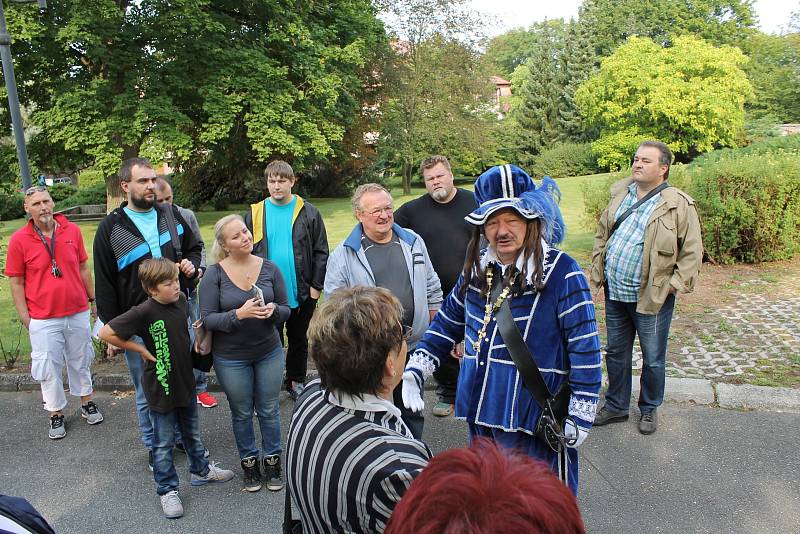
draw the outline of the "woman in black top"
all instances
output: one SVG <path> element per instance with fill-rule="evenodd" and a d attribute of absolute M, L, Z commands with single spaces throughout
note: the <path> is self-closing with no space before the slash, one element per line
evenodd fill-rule
<path fill-rule="evenodd" d="M 234 434 L 244 473 L 244 483 L 246 491 L 258 491 L 261 487 L 259 452 L 263 454 L 264 477 L 269 490 L 277 491 L 283 488 L 280 457 L 281 445 L 279 398 L 284 367 L 283 349 L 275 326 L 287 320 L 290 313 L 283 277 L 274 263 L 251 254 L 253 247 L 252 236 L 239 215 L 229 215 L 216 222 L 212 255 L 217 262 L 207 270 L 200 284 L 200 306 L 205 328 L 213 332 L 213 353 L 217 379 L 228 397 Z M 253 424 L 254 411 L 258 419 L 261 432 L 261 451 L 257 445 Z"/>

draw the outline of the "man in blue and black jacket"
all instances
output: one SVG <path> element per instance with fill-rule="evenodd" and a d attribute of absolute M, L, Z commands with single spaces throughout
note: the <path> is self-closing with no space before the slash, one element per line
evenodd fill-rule
<path fill-rule="evenodd" d="M 180 270 L 180 284 L 183 291 L 194 288 L 199 272 L 202 246 L 175 206 L 156 205 L 156 173 L 149 161 L 143 158 L 130 158 L 122 163 L 119 175 L 121 188 L 127 194 L 127 201 L 107 215 L 98 227 L 93 246 L 95 280 L 98 318 L 105 323 L 148 299 L 138 278 L 138 266 L 144 260 L 155 257 L 167 257 L 177 262 Z M 126 361 L 135 390 L 139 425 L 144 444 L 150 451 L 150 468 L 152 469 L 153 428 L 141 381 L 144 363 L 138 353 L 125 351 Z M 168 223 L 170 209 L 181 250 L 180 259 L 174 246 Z"/>

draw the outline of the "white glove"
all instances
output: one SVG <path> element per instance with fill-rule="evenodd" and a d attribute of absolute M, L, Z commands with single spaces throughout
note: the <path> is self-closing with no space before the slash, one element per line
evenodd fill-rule
<path fill-rule="evenodd" d="M 564 424 L 564 435 L 571 444 L 566 445 L 570 448 L 578 448 L 584 441 L 588 435 L 588 432 L 574 423 L 571 419 L 567 419 Z"/>
<path fill-rule="evenodd" d="M 421 412 L 424 407 L 424 402 L 422 398 L 422 384 L 418 374 L 412 371 L 405 371 L 402 376 L 402 400 L 406 408 L 414 412 Z"/>

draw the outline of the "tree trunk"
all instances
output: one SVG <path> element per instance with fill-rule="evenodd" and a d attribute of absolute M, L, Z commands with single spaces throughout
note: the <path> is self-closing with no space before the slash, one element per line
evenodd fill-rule
<path fill-rule="evenodd" d="M 107 203 L 107 213 L 110 213 L 114 209 L 120 206 L 123 201 L 127 200 L 127 195 L 122 190 L 118 176 L 116 173 L 106 177 Z"/>
<path fill-rule="evenodd" d="M 127 200 L 127 196 L 123 191 L 120 185 L 119 177 L 117 173 L 105 176 L 107 195 L 107 213 L 120 206 L 123 201 Z M 124 161 L 130 158 L 138 156 L 140 145 L 133 146 L 131 145 L 122 145 L 123 151 L 122 160 Z"/>
<path fill-rule="evenodd" d="M 404 162 L 403 167 L 402 177 L 403 193 L 405 195 L 411 195 L 411 187 L 412 165 Z"/>

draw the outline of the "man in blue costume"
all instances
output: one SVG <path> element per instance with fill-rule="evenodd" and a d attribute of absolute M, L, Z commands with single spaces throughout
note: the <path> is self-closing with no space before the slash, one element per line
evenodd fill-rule
<path fill-rule="evenodd" d="M 547 462 L 575 494 L 578 486 L 578 457 L 576 448 L 584 441 L 595 417 L 601 380 L 601 357 L 594 308 L 586 277 L 577 262 L 553 246 L 563 240 L 564 224 L 556 201 L 560 194 L 554 181 L 546 176 L 539 188 L 523 170 L 512 165 L 493 167 L 478 178 L 475 185 L 476 210 L 465 218 L 475 226 L 462 274 L 411 357 L 403 377 L 403 401 L 412 410 L 422 410 L 421 385 L 449 356 L 453 345 L 463 340 L 465 344 L 457 390 L 455 416 L 468 422 L 470 439 L 480 436 L 489 437 L 505 447 L 518 449 Z M 569 389 L 569 416 L 563 429 L 561 445 L 554 449 L 535 435 L 542 409 L 526 387 L 500 333 L 498 312 L 506 299 L 515 323 L 549 391 L 554 394 L 566 383 Z M 504 288 L 494 297 L 492 278 Z M 480 239 L 484 234 L 490 246 L 480 251 Z"/>

